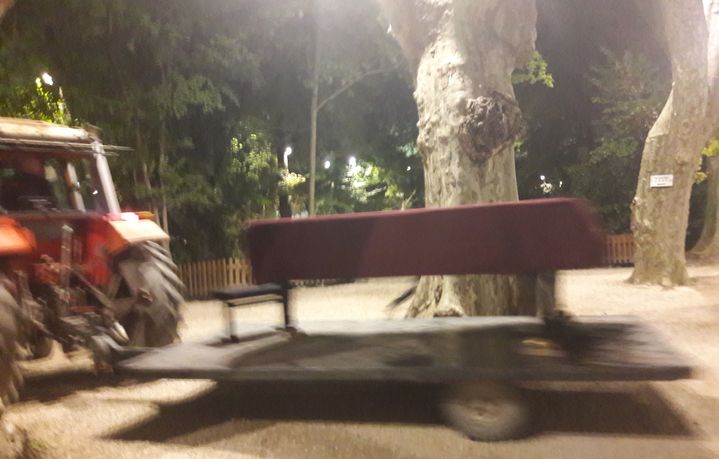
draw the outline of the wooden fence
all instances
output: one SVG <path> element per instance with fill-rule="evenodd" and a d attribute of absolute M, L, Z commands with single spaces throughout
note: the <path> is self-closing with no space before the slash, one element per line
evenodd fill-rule
<path fill-rule="evenodd" d="M 634 260 L 634 240 L 632 234 L 621 234 L 617 235 L 608 235 L 606 241 L 606 260 L 608 264 L 612 266 L 633 264 Z"/>
<path fill-rule="evenodd" d="M 242 259 L 232 258 L 228 259 L 195 262 L 179 265 L 180 276 L 185 283 L 187 288 L 186 294 L 187 298 L 207 298 L 213 290 L 228 287 L 244 286 L 252 284 L 252 276 L 250 264 Z M 633 264 L 634 257 L 633 234 L 607 235 L 606 244 L 606 260 L 609 265 L 613 266 Z M 314 283 L 306 282 L 301 284 L 314 285 Z"/>
<path fill-rule="evenodd" d="M 229 287 L 236 287 L 248 285 L 252 283 L 252 279 L 251 268 L 248 262 L 242 259 L 234 258 L 228 259 L 201 261 L 179 265 L 179 273 L 186 286 L 186 298 L 207 298 L 213 290 Z"/>

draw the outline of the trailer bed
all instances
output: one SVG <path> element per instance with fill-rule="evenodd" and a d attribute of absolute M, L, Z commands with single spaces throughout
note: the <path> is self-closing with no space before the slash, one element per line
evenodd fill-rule
<path fill-rule="evenodd" d="M 163 348 L 150 350 L 115 363 L 115 370 L 120 373 L 153 377 L 204 379 L 223 381 L 398 381 L 434 383 L 474 380 L 616 381 L 671 380 L 690 377 L 690 364 L 661 336 L 648 326 L 631 317 L 619 316 L 575 317 L 568 323 L 553 326 L 536 317 L 484 317 L 302 323 L 301 332 L 290 333 L 267 326 L 247 326 L 235 328 L 234 339 L 221 338 L 203 343 L 181 343 Z"/>

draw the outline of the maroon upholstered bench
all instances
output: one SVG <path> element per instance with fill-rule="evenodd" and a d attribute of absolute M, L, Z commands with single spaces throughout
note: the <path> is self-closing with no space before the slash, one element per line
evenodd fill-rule
<path fill-rule="evenodd" d="M 603 262 L 604 234 L 588 203 L 577 199 L 562 198 L 451 207 L 324 216 L 301 219 L 282 219 L 254 221 L 248 229 L 249 254 L 255 280 L 261 286 L 250 289 L 228 289 L 216 292 L 215 296 L 225 301 L 241 298 L 274 296 L 286 304 L 289 280 L 429 275 L 494 274 L 529 274 L 552 273 L 559 270 L 595 267 Z M 290 320 L 286 309 L 286 322 Z"/>

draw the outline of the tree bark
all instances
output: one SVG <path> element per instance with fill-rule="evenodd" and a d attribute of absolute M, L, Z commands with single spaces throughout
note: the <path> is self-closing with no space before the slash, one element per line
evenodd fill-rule
<path fill-rule="evenodd" d="M 719 157 L 710 157 L 707 162 L 708 183 L 707 198 L 702 233 L 699 240 L 690 253 L 692 258 L 701 262 L 714 262 L 719 261 L 719 216 Z M 710 108 L 715 124 L 715 135 L 719 135 L 719 0 L 704 0 L 707 25 L 709 29 L 708 62 L 708 70 L 710 89 Z"/>
<path fill-rule="evenodd" d="M 688 221 L 690 195 L 695 173 L 701 161 L 701 152 L 711 133 L 713 104 L 710 89 L 708 33 L 707 24 L 701 2 L 694 0 L 660 0 L 645 4 L 646 0 L 639 0 L 641 7 L 657 9 L 658 29 L 663 31 L 672 65 L 673 87 L 665 107 L 648 135 L 644 148 L 637 190 L 633 203 L 632 228 L 635 238 L 635 268 L 630 280 L 635 283 L 649 283 L 669 286 L 686 284 L 689 280 L 686 268 L 685 249 L 685 238 Z M 650 187 L 651 175 L 673 174 L 673 186 L 668 188 L 654 188 Z"/>
<path fill-rule="evenodd" d="M 533 0 L 380 0 L 381 4 L 415 76 L 415 95 L 419 118 L 418 146 L 424 165 L 426 207 L 439 207 L 481 202 L 518 200 L 513 144 L 521 128 L 521 117 L 511 81 L 512 71 L 532 56 L 536 34 L 536 7 Z M 533 281 L 515 276 L 482 275 L 478 276 L 434 276 L 421 278 L 409 315 L 424 316 L 447 310 L 460 310 L 470 315 L 534 314 Z"/>
<path fill-rule="evenodd" d="M 716 129 L 719 124 L 719 0 L 704 0 L 706 20 L 708 29 L 708 73 L 710 96 L 710 110 Z"/>
<path fill-rule="evenodd" d="M 689 258 L 701 262 L 719 261 L 719 234 L 717 231 L 719 224 L 719 158 L 712 157 L 707 159 L 707 194 L 702 232 L 699 239 L 689 254 Z"/>

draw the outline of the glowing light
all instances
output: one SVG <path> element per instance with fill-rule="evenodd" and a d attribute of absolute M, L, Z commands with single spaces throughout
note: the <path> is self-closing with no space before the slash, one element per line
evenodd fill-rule
<path fill-rule="evenodd" d="M 540 180 L 544 181 L 546 177 L 544 175 L 540 175 Z"/>
<path fill-rule="evenodd" d="M 41 78 L 44 83 L 50 86 L 54 85 L 54 81 L 52 77 L 49 73 L 45 72 L 43 74 L 42 72 Z"/>
<path fill-rule="evenodd" d="M 132 212 L 123 212 L 120 214 L 120 218 L 125 221 L 130 222 L 137 222 L 141 219 L 140 218 L 136 213 Z"/>
<path fill-rule="evenodd" d="M 283 157 L 284 159 L 284 165 L 287 169 L 288 165 L 288 157 L 293 154 L 293 150 L 291 146 L 286 146 Z"/>
<path fill-rule="evenodd" d="M 94 190 L 92 193 L 92 195 L 98 195 L 99 193 L 99 191 L 98 190 Z"/>
<path fill-rule="evenodd" d="M 411 171 L 411 166 L 407 166 L 407 169 L 406 169 L 408 172 Z"/>
<path fill-rule="evenodd" d="M 348 162 L 350 167 L 356 167 L 357 165 L 357 161 L 356 157 L 352 156 L 351 155 Z"/>
<path fill-rule="evenodd" d="M 329 169 L 331 165 L 330 161 L 329 160 L 325 160 L 327 161 L 324 161 L 324 167 L 325 169 Z"/>

